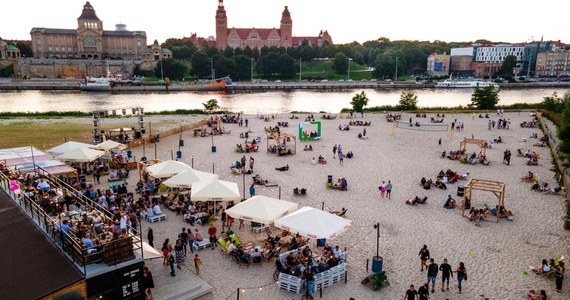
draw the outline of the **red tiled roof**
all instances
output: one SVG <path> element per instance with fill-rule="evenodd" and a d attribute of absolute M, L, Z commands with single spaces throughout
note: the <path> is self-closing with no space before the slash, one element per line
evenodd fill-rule
<path fill-rule="evenodd" d="M 271 28 L 232 28 L 227 30 L 229 35 L 230 31 L 234 30 L 237 32 L 241 39 L 247 39 L 248 36 L 252 30 L 255 30 L 259 35 L 261 40 L 262 39 L 267 39 L 270 33 L 274 30 L 275 30 L 279 35 L 280 31 L 279 29 Z"/>
<path fill-rule="evenodd" d="M 292 40 L 292 44 L 295 45 L 301 45 L 304 40 L 306 40 L 308 41 L 310 45 L 317 45 L 318 43 L 318 37 L 314 37 L 293 37 Z"/>

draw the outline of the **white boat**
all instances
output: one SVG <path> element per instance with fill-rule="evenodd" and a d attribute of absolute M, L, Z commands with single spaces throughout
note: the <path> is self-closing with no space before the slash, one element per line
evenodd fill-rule
<path fill-rule="evenodd" d="M 495 83 L 495 82 L 479 80 L 464 80 L 466 81 L 458 80 L 447 79 L 442 82 L 438 82 L 435 87 L 438 88 L 470 88 L 483 87 L 487 87 L 491 86 L 497 89 L 499 88 L 499 84 Z"/>
<path fill-rule="evenodd" d="M 109 90 L 117 84 L 120 79 L 120 75 L 116 75 L 111 73 L 109 69 L 108 62 L 107 63 L 107 75 L 104 77 L 91 77 L 89 76 L 85 78 L 84 82 L 80 82 L 80 89 L 88 91 L 91 90 Z"/>

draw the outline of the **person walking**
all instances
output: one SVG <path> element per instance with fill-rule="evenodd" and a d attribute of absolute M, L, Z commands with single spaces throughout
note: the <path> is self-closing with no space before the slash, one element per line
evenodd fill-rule
<path fill-rule="evenodd" d="M 336 143 L 333 147 L 333 159 L 334 159 L 337 157 L 335 156 L 337 151 L 337 146 Z"/>
<path fill-rule="evenodd" d="M 414 285 L 410 285 L 410 287 L 406 292 L 404 296 L 403 300 L 417 300 L 418 298 L 418 292 L 415 290 Z"/>
<path fill-rule="evenodd" d="M 449 287 L 450 277 L 453 277 L 453 271 L 451 267 L 448 263 L 448 260 L 445 258 L 442 264 L 441 263 L 439 269 L 442 273 L 442 285 L 441 290 L 444 291 L 445 291 L 445 284 L 447 281 L 447 290 L 449 290 Z"/>
<path fill-rule="evenodd" d="M 150 226 L 147 233 L 147 237 L 149 245 L 154 248 L 154 243 L 153 245 L 154 238 L 153 231 L 151 227 Z"/>
<path fill-rule="evenodd" d="M 152 290 L 155 286 L 151 272 L 147 266 L 143 266 L 143 280 L 142 280 L 144 291 L 145 291 L 146 299 L 151 300 L 153 299 L 153 295 Z"/>
<path fill-rule="evenodd" d="M 427 250 L 427 245 L 423 245 L 423 246 L 419 252 L 419 254 L 421 262 L 421 271 L 425 270 L 424 269 L 424 266 L 427 270 L 427 262 L 429 258 L 430 260 L 430 253 L 428 249 Z"/>
<path fill-rule="evenodd" d="M 209 240 L 212 245 L 212 248 L 211 248 L 213 251 L 216 246 L 217 248 L 217 240 L 216 235 L 217 231 L 216 227 L 212 224 L 211 223 L 209 229 L 208 227 Z"/>
<path fill-rule="evenodd" d="M 554 277 L 555 275 L 555 281 L 556 289 L 558 293 L 561 293 L 563 281 L 564 279 L 565 266 L 563 261 L 560 261 L 558 264 L 557 268 L 556 266 Z"/>
<path fill-rule="evenodd" d="M 245 126 L 248 127 L 248 120 L 246 117 L 245 122 Z"/>
<path fill-rule="evenodd" d="M 343 161 L 344 157 L 343 153 L 339 151 L 338 154 L 339 162 L 342 167 L 343 165 Z"/>
<path fill-rule="evenodd" d="M 245 155 L 243 155 L 243 157 L 241 159 L 241 168 L 242 166 L 245 170 L 246 166 L 247 159 Z"/>
<path fill-rule="evenodd" d="M 181 239 L 184 251 L 184 256 L 188 255 L 187 254 L 187 245 L 189 237 L 187 231 L 186 233 L 186 228 L 182 228 L 182 232 L 179 234 L 179 238 Z"/>
<path fill-rule="evenodd" d="M 381 197 L 384 198 L 386 193 L 386 186 L 385 181 L 382 181 L 382 183 L 379 188 L 380 190 Z"/>
<path fill-rule="evenodd" d="M 463 280 L 467 280 L 467 271 L 463 262 L 460 262 L 459 266 L 456 270 L 457 277 L 458 283 L 458 287 L 460 295 L 462 292 L 462 282 Z"/>
<path fill-rule="evenodd" d="M 303 270 L 302 277 L 303 277 L 306 284 L 307 285 L 306 296 L 308 296 L 308 299 L 312 299 L 312 297 L 314 286 L 315 281 L 314 278 L 314 274 L 312 266 L 308 262 L 307 264 L 304 271 Z"/>
<path fill-rule="evenodd" d="M 174 268 L 175 262 L 175 253 L 174 249 L 170 244 L 169 246 L 168 263 L 169 263 L 170 269 L 170 275 L 172 276 L 176 276 L 175 267 Z"/>
<path fill-rule="evenodd" d="M 221 232 L 222 234 L 225 233 L 226 224 L 227 218 L 227 212 L 226 214 L 225 209 L 222 208 L 221 212 L 221 216 L 220 218 L 222 226 L 222 230 Z M 229 225 L 228 228 L 229 230 Z"/>
<path fill-rule="evenodd" d="M 191 252 L 194 253 L 194 245 L 195 237 L 191 229 L 189 229 L 188 232 L 188 244 Z"/>
<path fill-rule="evenodd" d="M 388 199 L 391 199 L 392 185 L 390 180 L 389 180 L 386 186 L 386 195 Z"/>
<path fill-rule="evenodd" d="M 430 284 L 426 283 L 425 284 L 421 286 L 418 290 L 418 292 L 419 300 L 428 300 L 429 298 L 429 285 Z"/>
<path fill-rule="evenodd" d="M 339 154 L 343 152 L 342 149 L 341 145 L 339 144 L 337 148 L 337 154 Z"/>
<path fill-rule="evenodd" d="M 428 267 L 427 277 L 428 281 L 428 288 L 430 280 L 432 284 L 431 293 L 434 293 L 435 291 L 435 281 L 436 283 L 437 274 L 439 270 L 438 265 L 435 263 L 433 258 L 431 258 L 430 261 L 430 263 Z"/>
<path fill-rule="evenodd" d="M 182 239 L 177 239 L 176 243 L 174 247 L 175 253 L 176 265 L 178 269 L 181 269 L 181 267 L 185 260 L 184 247 L 182 244 Z"/>
<path fill-rule="evenodd" d="M 161 249 L 163 253 L 163 259 L 164 257 L 163 264 L 163 265 L 167 265 L 168 261 L 169 263 L 169 259 L 170 247 L 169 249 L 170 243 L 168 237 L 164 242 Z"/>
<path fill-rule="evenodd" d="M 195 256 L 193 260 L 194 260 L 194 264 L 196 273 L 196 275 L 200 275 L 201 260 L 198 254 L 195 254 Z"/>
<path fill-rule="evenodd" d="M 94 176 L 97 182 L 97 184 L 100 184 L 100 179 L 101 173 L 99 169 L 97 168 L 94 173 Z"/>
<path fill-rule="evenodd" d="M 366 128 L 364 128 L 363 131 L 363 135 L 365 138 L 366 134 Z"/>
<path fill-rule="evenodd" d="M 249 161 L 250 170 L 253 172 L 254 166 L 254 159 L 251 155 Z"/>
<path fill-rule="evenodd" d="M 250 197 L 252 197 L 256 195 L 256 193 L 255 189 L 254 184 L 252 184 L 249 189 Z"/>

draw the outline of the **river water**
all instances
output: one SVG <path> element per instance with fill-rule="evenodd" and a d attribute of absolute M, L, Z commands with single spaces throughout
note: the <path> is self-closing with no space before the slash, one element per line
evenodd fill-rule
<path fill-rule="evenodd" d="M 260 113 L 287 113 L 293 111 L 317 112 L 322 111 L 334 113 L 338 112 L 343 108 L 349 108 L 352 96 L 361 90 L 327 92 L 311 91 L 304 90 L 288 92 L 238 93 L 230 94 L 207 92 L 144 93 L 126 93 L 118 94 L 89 92 L 37 91 L 0 92 L 0 112 L 35 112 L 58 111 L 77 111 L 90 112 L 96 110 L 108 110 L 134 107 L 139 106 L 144 108 L 146 112 L 181 109 L 203 109 L 202 103 L 210 99 L 217 99 L 219 104 L 223 109 L 251 114 Z M 412 91 L 418 96 L 418 106 L 423 107 L 468 105 L 470 101 L 472 90 L 468 89 L 447 90 L 443 89 L 420 89 Z M 556 92 L 563 94 L 566 90 L 562 88 L 545 88 L 541 89 L 521 89 L 501 90 L 499 94 L 500 100 L 499 104 L 505 105 L 522 102 L 529 103 L 537 103 L 542 101 L 544 97 Z M 402 90 L 383 91 L 377 90 L 365 90 L 370 100 L 368 106 L 393 105 L 397 104 Z"/>

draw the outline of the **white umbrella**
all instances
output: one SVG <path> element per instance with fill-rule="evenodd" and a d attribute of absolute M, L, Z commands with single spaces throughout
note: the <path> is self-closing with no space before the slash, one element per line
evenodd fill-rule
<path fill-rule="evenodd" d="M 163 258 L 163 254 L 159 252 L 151 246 L 146 242 L 142 242 L 143 247 L 143 251 L 144 259 L 146 260 L 150 260 L 158 258 Z"/>
<path fill-rule="evenodd" d="M 297 209 L 298 205 L 295 203 L 287 201 L 264 196 L 255 196 L 226 210 L 226 213 L 233 217 L 233 218 L 249 220 L 255 222 L 266 224 L 271 224 L 276 220 Z"/>
<path fill-rule="evenodd" d="M 173 188 L 191 188 L 193 183 L 205 180 L 209 180 L 218 179 L 218 175 L 210 173 L 199 171 L 192 169 L 185 171 L 174 176 L 161 183 L 167 186 Z"/>
<path fill-rule="evenodd" d="M 237 183 L 225 181 L 217 180 L 206 180 L 197 182 L 192 185 L 191 198 L 194 201 L 236 201 L 241 199 L 239 189 Z"/>
<path fill-rule="evenodd" d="M 123 150 L 127 148 L 127 146 L 125 145 L 112 140 L 107 140 L 97 145 L 96 144 L 95 149 L 108 151 L 112 149 L 116 149 Z"/>
<path fill-rule="evenodd" d="M 309 207 L 304 207 L 273 222 L 276 227 L 295 233 L 298 233 L 303 236 L 315 239 L 323 239 L 321 238 L 331 239 L 343 232 L 350 226 L 351 221 L 328 212 Z"/>
<path fill-rule="evenodd" d="M 102 156 L 106 153 L 103 151 L 95 150 L 87 148 L 77 148 L 56 157 L 58 159 L 63 161 L 82 162 L 89 162 L 93 161 Z"/>
<path fill-rule="evenodd" d="M 184 163 L 172 160 L 166 161 L 154 164 L 146 168 L 147 172 L 154 178 L 166 178 L 171 177 L 185 171 L 192 170 L 191 167 Z"/>
<path fill-rule="evenodd" d="M 88 148 L 93 147 L 93 145 L 85 143 L 72 141 L 69 141 L 49 149 L 46 152 L 50 153 L 54 155 L 58 155 L 69 152 L 72 150 L 79 148 Z"/>

